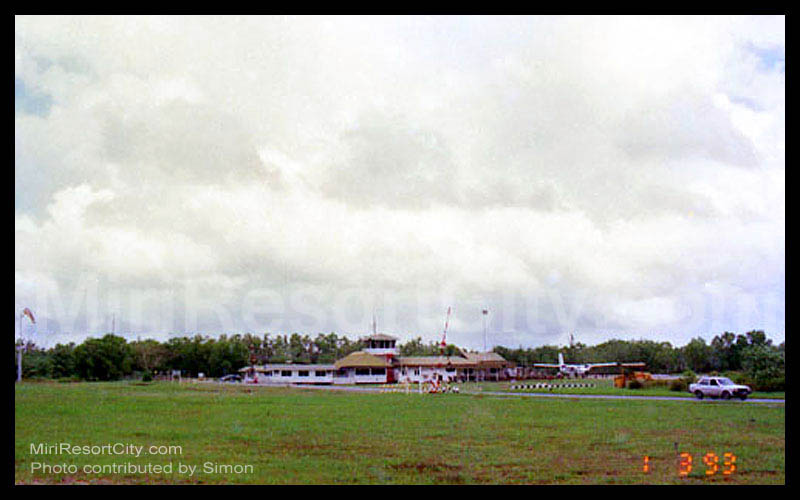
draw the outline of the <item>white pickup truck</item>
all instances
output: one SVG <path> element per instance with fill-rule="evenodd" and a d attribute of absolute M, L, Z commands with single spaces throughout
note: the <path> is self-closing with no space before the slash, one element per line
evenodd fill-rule
<path fill-rule="evenodd" d="M 737 397 L 744 401 L 752 391 L 751 388 L 745 385 L 738 385 L 733 383 L 730 379 L 723 377 L 715 377 L 703 376 L 695 383 L 689 385 L 689 392 L 693 393 L 698 399 L 703 399 L 703 397 L 721 398 L 726 400 L 732 397 Z"/>

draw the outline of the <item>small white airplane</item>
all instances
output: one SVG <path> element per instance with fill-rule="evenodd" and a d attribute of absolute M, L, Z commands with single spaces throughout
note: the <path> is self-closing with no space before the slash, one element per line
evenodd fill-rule
<path fill-rule="evenodd" d="M 558 368 L 559 372 L 567 376 L 571 376 L 575 377 L 582 376 L 594 369 L 602 367 L 642 368 L 647 365 L 643 362 L 622 363 L 620 362 L 596 363 L 578 364 L 567 364 L 564 362 L 563 353 L 558 354 L 559 364 L 536 363 L 532 366 L 539 368 Z"/>

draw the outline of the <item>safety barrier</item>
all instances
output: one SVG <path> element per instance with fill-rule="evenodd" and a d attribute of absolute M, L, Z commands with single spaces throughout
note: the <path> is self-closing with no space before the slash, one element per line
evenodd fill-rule
<path fill-rule="evenodd" d="M 408 394 L 413 393 L 422 393 L 426 394 L 441 393 L 453 393 L 457 394 L 461 392 L 458 387 L 452 386 L 442 386 L 436 387 L 429 384 L 425 384 L 420 387 L 419 384 L 411 384 L 407 386 L 403 385 L 398 386 L 396 385 L 381 385 L 377 386 L 380 393 L 404 393 Z"/>
<path fill-rule="evenodd" d="M 539 383 L 534 384 L 526 384 L 512 385 L 511 388 L 515 390 L 522 389 L 547 389 L 570 388 L 591 388 L 595 387 L 595 384 L 587 383 L 570 383 L 554 385 L 555 384 Z"/>

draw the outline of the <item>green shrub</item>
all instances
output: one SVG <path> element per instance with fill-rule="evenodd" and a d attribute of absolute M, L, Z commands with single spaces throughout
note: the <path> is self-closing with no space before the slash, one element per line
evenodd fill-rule
<path fill-rule="evenodd" d="M 768 392 L 785 391 L 785 376 L 780 375 L 770 376 L 762 371 L 755 376 L 742 372 L 728 372 L 724 375 L 731 379 L 734 383 L 748 386 L 755 391 L 764 392 Z"/>
<path fill-rule="evenodd" d="M 153 380 L 153 378 L 152 373 L 148 370 L 144 372 L 142 376 L 142 381 L 145 382 L 149 382 Z"/>
<path fill-rule="evenodd" d="M 757 378 L 749 384 L 754 391 L 768 392 L 785 391 L 785 377 L 780 377 L 763 378 L 761 377 Z"/>
<path fill-rule="evenodd" d="M 629 389 L 642 389 L 643 385 L 641 381 L 635 379 L 630 381 L 629 380 L 627 387 Z"/>
<path fill-rule="evenodd" d="M 684 378 L 678 378 L 680 379 L 669 380 L 668 387 L 670 391 L 680 392 L 688 391 L 688 384 Z"/>
<path fill-rule="evenodd" d="M 744 372 L 736 372 L 730 371 L 732 372 L 724 372 L 724 376 L 732 380 L 735 384 L 739 384 L 750 385 L 751 381 Z"/>
<path fill-rule="evenodd" d="M 698 378 L 694 372 L 690 370 L 685 370 L 681 375 L 680 380 L 684 387 L 686 388 L 682 390 L 688 390 L 689 385 L 696 382 Z"/>

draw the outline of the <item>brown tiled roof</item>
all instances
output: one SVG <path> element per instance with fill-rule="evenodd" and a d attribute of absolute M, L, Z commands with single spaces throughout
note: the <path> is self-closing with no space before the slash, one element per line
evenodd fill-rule
<path fill-rule="evenodd" d="M 398 340 L 398 338 L 385 334 L 381 333 L 377 333 L 368 336 L 363 339 L 364 340 L 376 340 L 383 341 Z"/>
<path fill-rule="evenodd" d="M 466 352 L 465 356 L 469 359 L 477 361 L 506 361 L 502 356 L 497 353 L 493 352 L 486 352 L 480 353 L 470 352 Z"/>
<path fill-rule="evenodd" d="M 347 356 L 335 362 L 336 369 L 351 367 L 391 367 L 391 363 L 382 357 L 372 355 L 363 351 L 359 351 L 350 354 Z"/>
<path fill-rule="evenodd" d="M 507 361 L 500 354 L 493 352 L 473 353 L 469 352 L 464 354 L 468 359 L 476 363 L 480 366 L 486 367 L 490 367 L 513 366 L 514 363 Z"/>
<path fill-rule="evenodd" d="M 397 358 L 399 366 L 445 366 L 449 365 L 456 366 L 476 366 L 476 362 L 462 357 L 452 356 L 453 357 L 443 356 L 424 356 L 422 357 L 399 357 Z"/>

